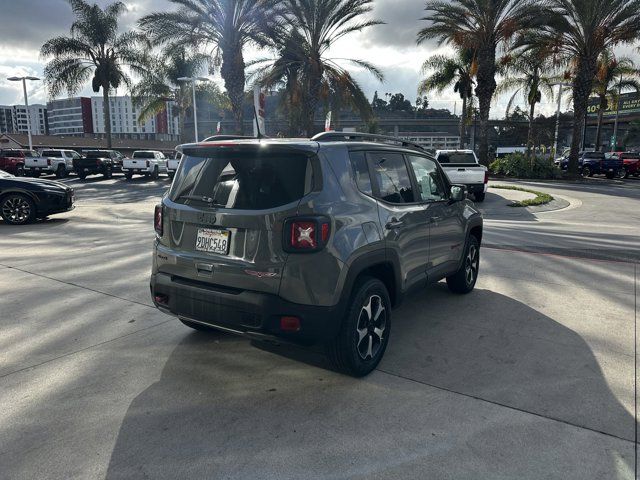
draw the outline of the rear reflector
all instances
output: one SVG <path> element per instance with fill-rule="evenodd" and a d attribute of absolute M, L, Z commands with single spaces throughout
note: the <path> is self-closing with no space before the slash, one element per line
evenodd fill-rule
<path fill-rule="evenodd" d="M 489 172 L 490 171 L 486 170 L 484 176 L 484 184 L 487 184 L 489 180 Z"/>
<path fill-rule="evenodd" d="M 163 236 L 163 208 L 161 204 L 155 206 L 154 217 L 154 228 L 156 232 L 159 236 Z"/>
<path fill-rule="evenodd" d="M 300 331 L 301 327 L 300 320 L 298 317 L 290 316 L 285 316 L 280 318 L 280 326 L 281 330 L 289 332 L 296 332 Z"/>
<path fill-rule="evenodd" d="M 168 305 L 169 299 L 167 295 L 159 294 L 158 294 L 154 296 L 154 299 L 157 304 L 164 305 Z"/>

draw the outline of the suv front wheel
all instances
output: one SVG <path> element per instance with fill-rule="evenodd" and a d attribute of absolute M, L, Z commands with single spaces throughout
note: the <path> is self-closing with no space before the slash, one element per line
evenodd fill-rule
<path fill-rule="evenodd" d="M 365 376 L 377 366 L 383 356 L 388 343 L 391 325 L 391 304 L 388 292 L 384 284 L 376 278 L 370 277 L 364 277 L 356 283 L 338 336 L 328 344 L 329 356 L 336 369 L 344 373 L 357 377 Z"/>

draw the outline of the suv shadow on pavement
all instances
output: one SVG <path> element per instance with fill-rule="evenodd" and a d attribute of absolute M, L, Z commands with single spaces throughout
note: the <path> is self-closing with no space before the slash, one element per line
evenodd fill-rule
<path fill-rule="evenodd" d="M 160 379 L 134 398 L 122 420 L 105 478 L 179 478 L 187 475 L 199 478 L 469 478 L 614 478 L 632 478 L 634 419 L 612 392 L 590 347 L 575 332 L 522 303 L 488 290 L 475 290 L 463 303 L 440 284 L 414 297 L 397 310 L 392 343 L 376 374 L 358 380 L 249 347 L 248 342 L 220 333 L 189 332 L 167 358 Z"/>

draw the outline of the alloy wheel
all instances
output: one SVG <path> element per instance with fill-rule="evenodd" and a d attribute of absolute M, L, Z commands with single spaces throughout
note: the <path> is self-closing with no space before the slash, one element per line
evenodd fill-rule
<path fill-rule="evenodd" d="M 479 265 L 479 259 L 478 250 L 475 245 L 470 245 L 467 255 L 465 258 L 465 278 L 468 285 L 472 285 L 477 276 Z"/>
<path fill-rule="evenodd" d="M 368 360 L 375 357 L 382 347 L 387 321 L 387 313 L 382 298 L 378 295 L 371 295 L 361 309 L 356 328 L 358 337 L 356 348 L 361 359 Z"/>
<path fill-rule="evenodd" d="M 20 196 L 13 196 L 15 197 L 10 197 L 3 202 L 2 207 L 2 213 L 4 218 L 13 223 L 24 223 L 31 217 L 31 206 L 28 200 Z"/>

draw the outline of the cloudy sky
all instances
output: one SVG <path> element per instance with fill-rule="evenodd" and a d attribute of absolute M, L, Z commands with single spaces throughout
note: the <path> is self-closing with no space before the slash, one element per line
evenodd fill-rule
<path fill-rule="evenodd" d="M 424 2 L 420 0 L 376 0 L 373 16 L 384 21 L 385 25 L 376 26 L 346 38 L 332 47 L 331 56 L 337 58 L 360 58 L 377 65 L 385 75 L 385 82 L 381 84 L 369 75 L 355 69 L 351 69 L 370 99 L 376 89 L 383 98 L 385 92 L 400 92 L 413 101 L 416 96 L 422 62 L 432 54 L 447 52 L 447 47 L 440 47 L 434 43 L 417 46 L 415 42 L 416 32 L 426 23 L 418 19 L 424 16 Z M 66 0 L 0 0 L 0 104 L 23 103 L 21 84 L 7 81 L 6 77 L 14 75 L 42 75 L 44 61 L 39 56 L 39 49 L 46 40 L 55 36 L 68 34 L 72 18 L 71 10 Z M 174 8 L 168 0 L 125 0 L 129 10 L 122 18 L 122 30 L 135 28 L 136 21 L 146 13 Z M 446 92 L 441 95 L 430 94 L 431 107 L 453 109 L 456 96 L 453 92 Z M 42 82 L 31 82 L 28 88 L 30 103 L 46 103 L 48 96 Z M 493 109 L 492 116 L 502 116 L 507 100 L 500 97 Z M 552 112 L 555 108 L 553 102 L 545 99 L 541 106 L 541 111 Z M 253 49 L 247 53 L 247 58 L 265 55 Z M 110 0 L 96 0 L 102 6 L 109 4 Z M 82 94 L 93 95 L 88 87 Z M 461 106 L 458 100 L 457 110 Z"/>

